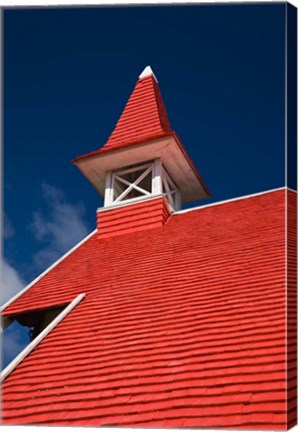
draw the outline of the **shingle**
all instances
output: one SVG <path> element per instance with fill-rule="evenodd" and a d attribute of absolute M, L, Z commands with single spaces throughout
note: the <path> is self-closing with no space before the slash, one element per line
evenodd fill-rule
<path fill-rule="evenodd" d="M 161 137 L 173 134 L 158 85 L 153 76 L 149 76 L 138 80 L 134 89 L 117 123 L 108 140 L 101 149 L 83 156 L 79 156 L 77 159 L 83 158 L 92 155 L 125 147 L 142 142 Z"/>
<path fill-rule="evenodd" d="M 36 308 L 44 308 L 69 301 L 82 292 L 87 296 L 6 379 L 3 387 L 4 423 L 99 426 L 104 425 L 123 425 L 161 427 L 218 427 L 284 429 L 292 419 L 294 383 L 287 403 L 285 378 L 295 375 L 295 342 L 290 340 L 287 349 L 284 343 L 286 334 L 285 303 L 286 286 L 285 281 L 285 196 L 294 201 L 294 193 L 282 189 L 257 196 L 172 215 L 164 226 L 102 239 L 96 233 L 3 311 L 5 316 Z"/>

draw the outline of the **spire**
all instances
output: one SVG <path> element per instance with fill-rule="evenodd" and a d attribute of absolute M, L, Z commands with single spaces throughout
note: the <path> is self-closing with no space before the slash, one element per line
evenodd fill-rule
<path fill-rule="evenodd" d="M 150 66 L 147 66 L 139 76 L 140 79 L 144 78 L 148 76 L 153 76 L 156 82 L 158 83 L 158 81 L 155 75 Z"/>
<path fill-rule="evenodd" d="M 134 143 L 139 143 L 154 138 L 164 136 L 172 131 L 156 78 L 150 66 L 147 66 L 141 74 L 131 95 L 114 129 L 104 147 L 105 150 L 125 147 Z"/>
<path fill-rule="evenodd" d="M 146 200 L 163 195 L 175 210 L 180 208 L 180 204 L 205 198 L 210 195 L 209 191 L 176 133 L 172 130 L 161 95 L 157 80 L 150 66 L 147 66 L 141 74 L 113 131 L 104 146 L 100 149 L 76 158 L 73 162 L 90 182 L 100 195 L 104 197 L 104 207 L 109 208 L 116 205 L 130 204 L 136 200 Z"/>

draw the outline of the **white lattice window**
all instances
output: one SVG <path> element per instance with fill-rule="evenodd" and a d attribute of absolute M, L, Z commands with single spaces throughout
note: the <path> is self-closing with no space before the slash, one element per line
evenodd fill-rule
<path fill-rule="evenodd" d="M 115 172 L 112 177 L 113 197 L 113 202 L 115 203 L 141 197 L 144 196 L 148 196 L 152 194 L 152 174 L 153 164 L 146 164 L 143 165 L 127 169 Z"/>
<path fill-rule="evenodd" d="M 162 172 L 162 186 L 163 194 L 165 195 L 173 209 L 176 210 L 180 209 L 180 195 L 174 183 L 165 169 L 163 169 Z"/>
<path fill-rule="evenodd" d="M 179 197 L 179 193 L 174 183 L 162 165 L 160 160 L 157 159 L 151 162 L 132 166 L 116 171 L 107 173 L 106 180 L 105 202 L 105 206 L 115 205 L 122 203 L 141 200 L 148 197 L 164 194 L 168 200 L 172 208 L 176 210 L 180 207 Z"/>

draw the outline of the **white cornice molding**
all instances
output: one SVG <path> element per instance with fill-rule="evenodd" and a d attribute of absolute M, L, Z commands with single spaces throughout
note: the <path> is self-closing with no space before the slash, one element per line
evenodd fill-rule
<path fill-rule="evenodd" d="M 298 192 L 285 186 L 278 188 L 252 194 L 238 197 L 225 200 L 213 203 L 203 205 L 177 211 L 172 214 L 173 216 L 193 211 L 197 211 L 208 207 L 215 206 L 241 200 L 250 198 L 262 195 L 267 194 L 281 190 L 286 190 L 286 189 L 296 193 Z"/>
<path fill-rule="evenodd" d="M 286 189 L 292 192 L 297 193 L 297 190 L 287 187 L 285 187 Z"/>

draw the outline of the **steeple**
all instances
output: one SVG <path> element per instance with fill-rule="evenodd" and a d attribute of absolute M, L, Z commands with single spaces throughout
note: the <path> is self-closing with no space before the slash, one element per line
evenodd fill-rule
<path fill-rule="evenodd" d="M 163 197 L 167 201 L 170 212 L 178 210 L 181 204 L 209 197 L 209 192 L 196 168 L 192 162 L 176 133 L 172 130 L 159 88 L 157 79 L 150 66 L 147 66 L 140 75 L 133 91 L 113 131 L 102 148 L 91 153 L 75 158 L 74 163 L 80 170 L 104 199 L 104 209 L 114 209 L 118 206 L 129 205 L 157 197 Z"/>
<path fill-rule="evenodd" d="M 158 84 L 158 81 L 155 75 L 150 66 L 147 66 L 139 76 L 140 80 L 142 78 L 144 78 L 148 76 L 152 76 Z"/>
<path fill-rule="evenodd" d="M 150 66 L 147 66 L 140 75 L 135 87 L 116 125 L 108 140 L 102 149 L 109 150 L 128 146 L 158 137 L 166 136 L 173 131 L 171 127 L 155 76 Z"/>

